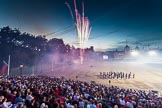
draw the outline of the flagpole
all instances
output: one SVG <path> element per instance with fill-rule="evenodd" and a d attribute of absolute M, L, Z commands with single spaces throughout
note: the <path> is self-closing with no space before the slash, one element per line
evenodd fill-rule
<path fill-rule="evenodd" d="M 8 74 L 7 74 L 9 77 L 10 65 L 10 56 L 9 54 L 8 63 Z"/>
<path fill-rule="evenodd" d="M 54 63 L 53 65 L 53 59 L 52 62 L 52 73 L 53 71 L 53 67 Z"/>

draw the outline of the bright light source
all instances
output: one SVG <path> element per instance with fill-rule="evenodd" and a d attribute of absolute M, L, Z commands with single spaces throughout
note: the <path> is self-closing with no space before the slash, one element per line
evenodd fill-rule
<path fill-rule="evenodd" d="M 108 55 L 103 55 L 103 60 L 107 60 L 108 59 Z"/>
<path fill-rule="evenodd" d="M 131 54 L 133 56 L 138 56 L 139 54 L 139 52 L 137 51 L 132 51 Z"/>
<path fill-rule="evenodd" d="M 156 56 L 158 54 L 154 51 L 150 51 L 148 52 L 149 56 Z"/>

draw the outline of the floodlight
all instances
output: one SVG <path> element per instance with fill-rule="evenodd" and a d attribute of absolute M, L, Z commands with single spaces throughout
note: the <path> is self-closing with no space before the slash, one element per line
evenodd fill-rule
<path fill-rule="evenodd" d="M 137 51 L 132 51 L 131 54 L 133 56 L 138 56 L 139 54 L 139 52 Z"/>
<path fill-rule="evenodd" d="M 150 51 L 148 52 L 149 56 L 156 56 L 157 54 L 157 52 L 155 51 Z"/>
<path fill-rule="evenodd" d="M 107 60 L 108 59 L 108 55 L 103 55 L 103 60 Z"/>

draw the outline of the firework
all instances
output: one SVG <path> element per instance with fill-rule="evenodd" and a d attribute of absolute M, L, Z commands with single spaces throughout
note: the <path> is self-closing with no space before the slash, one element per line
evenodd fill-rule
<path fill-rule="evenodd" d="M 75 22 L 76 28 L 78 39 L 80 50 L 80 62 L 82 65 L 84 58 L 84 47 L 86 42 L 87 42 L 91 31 L 90 22 L 88 18 L 84 16 L 84 4 L 82 1 L 82 15 L 80 14 L 77 8 L 76 1 L 77 0 L 74 0 L 75 16 Z M 66 4 L 70 11 L 72 18 L 74 19 L 72 11 L 69 4 L 67 2 L 64 4 Z"/>

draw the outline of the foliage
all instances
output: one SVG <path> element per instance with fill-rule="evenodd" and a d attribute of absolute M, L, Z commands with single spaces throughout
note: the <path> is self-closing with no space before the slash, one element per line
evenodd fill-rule
<path fill-rule="evenodd" d="M 47 54 L 60 53 L 58 54 L 70 55 L 74 56 L 72 52 L 75 52 L 79 50 L 74 48 L 75 47 L 70 47 L 70 45 L 65 45 L 63 40 L 61 39 L 54 38 L 49 40 L 45 38 L 47 37 L 46 36 L 38 35 L 40 36 L 35 36 L 31 34 L 25 32 L 23 33 L 18 29 L 12 29 L 8 26 L 0 29 L 0 66 L 1 68 L 3 64 L 3 60 L 7 61 L 8 59 L 8 55 L 11 55 L 11 66 L 12 68 L 19 67 L 20 64 L 22 64 L 26 66 L 33 66 L 36 60 L 37 59 L 38 59 L 37 62 L 43 55 Z M 76 51 L 71 51 L 71 50 L 75 50 Z"/>

